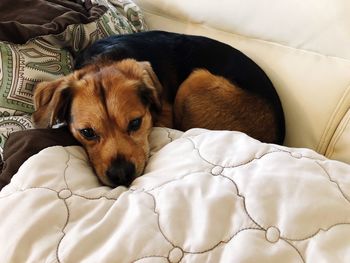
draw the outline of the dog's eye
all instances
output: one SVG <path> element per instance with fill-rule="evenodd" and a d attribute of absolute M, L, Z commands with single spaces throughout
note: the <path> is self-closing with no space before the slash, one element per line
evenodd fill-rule
<path fill-rule="evenodd" d="M 140 117 L 138 118 L 136 118 L 130 121 L 128 125 L 128 128 L 127 129 L 129 133 L 135 131 L 137 131 L 140 127 L 142 123 L 142 118 Z"/>
<path fill-rule="evenodd" d="M 80 134 L 86 139 L 89 140 L 95 140 L 99 138 L 98 136 L 92 128 L 87 128 L 79 130 Z"/>

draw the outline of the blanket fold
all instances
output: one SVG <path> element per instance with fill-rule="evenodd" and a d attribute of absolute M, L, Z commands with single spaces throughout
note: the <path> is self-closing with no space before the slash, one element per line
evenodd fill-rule
<path fill-rule="evenodd" d="M 0 175 L 0 190 L 11 181 L 12 176 L 16 173 L 21 165 L 29 158 L 33 155 L 48 147 L 59 145 L 63 146 L 80 145 L 71 134 L 66 127 L 57 129 L 37 129 L 27 130 L 15 132 L 11 134 L 6 142 L 6 146 L 4 150 L 4 161 L 2 171 Z"/>
<path fill-rule="evenodd" d="M 64 31 L 67 26 L 71 24 L 89 23 L 97 19 L 107 11 L 107 7 L 100 5 L 94 5 L 89 1 L 83 2 L 79 0 L 70 1 L 66 0 L 2 0 L 0 3 L 0 40 L 17 44 L 24 44 L 29 40 L 38 36 L 53 34 L 58 34 Z"/>

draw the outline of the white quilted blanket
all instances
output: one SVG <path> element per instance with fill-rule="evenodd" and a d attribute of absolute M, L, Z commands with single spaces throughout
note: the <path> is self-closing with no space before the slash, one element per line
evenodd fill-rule
<path fill-rule="evenodd" d="M 90 167 L 84 150 L 79 146 L 47 148 L 25 162 L 9 184 L 0 193 L 0 262 L 100 262 L 135 262 L 142 263 L 189 262 L 284 262 L 350 262 L 350 165 L 329 160 L 308 149 L 295 149 L 261 143 L 237 132 L 216 132 L 197 129 L 183 133 L 156 127 L 152 134 L 152 153 L 145 175 L 135 180 L 130 189 L 122 187 L 112 189 L 100 185 Z"/>

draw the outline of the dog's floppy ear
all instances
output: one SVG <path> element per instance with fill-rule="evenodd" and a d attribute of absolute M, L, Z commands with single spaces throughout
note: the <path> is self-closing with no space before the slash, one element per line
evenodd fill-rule
<path fill-rule="evenodd" d="M 48 82 L 42 82 L 37 85 L 34 92 L 34 101 L 35 111 L 32 116 L 33 120 L 35 126 L 41 128 L 46 128 L 51 127 L 55 124 L 67 121 L 68 123 L 70 106 L 72 98 L 72 89 L 68 86 L 65 77 L 57 80 Z"/>
<path fill-rule="evenodd" d="M 161 102 L 161 96 L 163 87 L 162 86 L 158 78 L 154 72 L 152 68 L 150 63 L 146 61 L 141 61 L 143 62 L 138 62 L 140 66 L 144 69 L 143 77 L 143 81 L 145 85 L 145 87 L 140 88 L 140 95 L 142 99 L 145 103 L 149 103 L 151 106 L 151 110 L 155 111 L 156 112 L 160 112 L 162 107 Z"/>

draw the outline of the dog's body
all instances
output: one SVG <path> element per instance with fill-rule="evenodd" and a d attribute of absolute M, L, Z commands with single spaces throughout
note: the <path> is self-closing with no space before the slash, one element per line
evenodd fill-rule
<path fill-rule="evenodd" d="M 127 185 L 143 171 L 148 153 L 148 135 L 153 124 L 185 130 L 196 127 L 242 131 L 264 142 L 282 143 L 284 136 L 284 120 L 282 108 L 277 94 L 271 82 L 262 70 L 251 60 L 243 54 L 230 46 L 208 38 L 196 36 L 190 36 L 159 31 L 152 31 L 136 34 L 113 36 L 94 43 L 76 58 L 76 71 L 67 77 L 48 83 L 39 84 L 35 92 L 35 105 L 37 110 L 33 116 L 38 126 L 52 126 L 57 119 L 68 123 L 73 134 L 85 147 L 92 163 L 100 179 L 105 183 L 111 185 L 123 184 Z"/>

